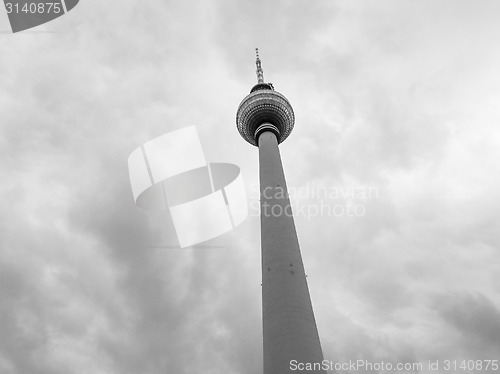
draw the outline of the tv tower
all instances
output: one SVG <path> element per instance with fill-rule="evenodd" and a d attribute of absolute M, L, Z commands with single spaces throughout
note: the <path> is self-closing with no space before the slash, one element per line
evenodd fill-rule
<path fill-rule="evenodd" d="M 260 58 L 256 48 L 257 83 L 242 101 L 237 110 L 236 122 L 239 133 L 249 143 L 259 147 L 262 272 L 263 339 L 264 359 L 264 374 L 274 374 L 310 372 L 324 373 L 324 370 L 292 370 L 292 363 L 315 364 L 320 367 L 323 357 L 294 222 L 278 145 L 289 136 L 294 126 L 295 119 L 293 109 L 286 97 L 276 91 L 271 83 L 265 83 Z"/>

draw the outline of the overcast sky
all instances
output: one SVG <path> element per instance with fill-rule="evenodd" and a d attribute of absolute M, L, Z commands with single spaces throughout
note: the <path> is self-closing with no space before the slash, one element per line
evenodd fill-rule
<path fill-rule="evenodd" d="M 496 1 L 407 1 L 257 0 L 179 1 L 83 0 L 70 13 L 47 24 L 12 35 L 6 13 L 0 11 L 0 373 L 7 374 L 125 374 L 194 373 L 257 374 L 262 372 L 260 236 L 259 217 L 251 208 L 247 220 L 235 230 L 195 248 L 180 249 L 169 217 L 138 209 L 134 204 L 127 168 L 128 154 L 146 141 L 176 129 L 196 124 L 207 161 L 239 164 L 248 190 L 249 206 L 257 201 L 258 150 L 241 139 L 235 124 L 236 107 L 256 82 L 254 48 L 259 46 L 265 78 L 290 100 L 296 115 L 295 130 L 280 148 L 289 186 L 299 191 L 327 190 L 334 193 L 322 198 L 299 194 L 293 199 L 298 233 L 325 359 L 340 362 L 363 359 L 379 362 L 426 362 L 433 360 L 500 359 L 500 69 L 500 3 Z M 323 213 L 310 216 L 298 212 L 325 206 L 345 206 L 358 206 L 357 215 Z M 338 192 L 369 191 L 369 195 L 344 196 Z"/>

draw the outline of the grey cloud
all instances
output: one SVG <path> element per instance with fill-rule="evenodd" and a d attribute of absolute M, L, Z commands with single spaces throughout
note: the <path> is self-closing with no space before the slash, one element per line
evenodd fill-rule
<path fill-rule="evenodd" d="M 497 305 L 490 299 L 480 292 L 470 293 L 465 293 L 442 294 L 436 295 L 435 300 L 436 308 L 440 316 L 456 330 L 459 334 L 460 344 L 464 350 L 474 354 L 476 357 L 480 355 L 487 356 L 499 351 L 500 343 L 500 311 Z"/>

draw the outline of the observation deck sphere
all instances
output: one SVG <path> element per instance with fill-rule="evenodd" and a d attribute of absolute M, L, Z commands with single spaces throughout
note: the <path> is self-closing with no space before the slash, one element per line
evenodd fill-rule
<path fill-rule="evenodd" d="M 270 84 L 266 83 L 259 83 L 253 87 L 250 93 L 243 99 L 238 108 L 236 118 L 236 122 L 239 133 L 249 143 L 257 146 L 256 130 L 261 125 L 265 123 L 269 123 L 275 126 L 278 131 L 277 137 L 279 143 L 283 142 L 290 134 L 293 129 L 295 119 L 293 110 L 291 105 L 285 96 L 274 90 Z"/>

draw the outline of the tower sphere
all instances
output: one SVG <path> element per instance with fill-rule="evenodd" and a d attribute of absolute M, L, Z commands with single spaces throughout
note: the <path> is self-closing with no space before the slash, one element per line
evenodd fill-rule
<path fill-rule="evenodd" d="M 251 89 L 250 94 L 245 97 L 240 104 L 237 111 L 236 120 L 237 127 L 240 134 L 248 143 L 258 146 L 258 137 L 264 131 L 271 131 L 275 133 L 279 143 L 283 142 L 290 134 L 294 126 L 295 119 L 293 110 L 291 105 L 285 96 L 274 90 L 272 84 L 268 83 L 264 83 L 263 72 L 257 49 L 257 61 L 256 59 L 258 83 Z"/>
<path fill-rule="evenodd" d="M 270 84 L 260 83 L 252 88 L 251 93 L 244 98 L 238 108 L 236 118 L 237 127 L 240 134 L 246 141 L 253 145 L 257 146 L 258 137 L 263 130 L 271 130 L 277 135 L 278 143 L 283 142 L 290 134 L 294 126 L 294 113 L 291 105 L 285 96 L 274 90 Z"/>

